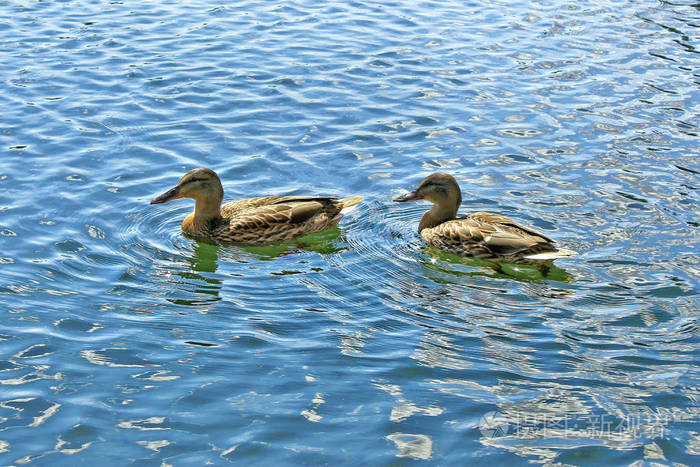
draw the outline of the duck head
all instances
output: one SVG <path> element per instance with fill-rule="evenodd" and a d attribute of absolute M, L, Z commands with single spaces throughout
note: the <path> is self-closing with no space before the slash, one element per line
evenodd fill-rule
<path fill-rule="evenodd" d="M 191 198 L 198 202 L 219 206 L 223 198 L 223 189 L 219 178 L 213 170 L 206 168 L 197 168 L 189 172 L 179 181 L 177 185 L 164 193 L 153 199 L 149 204 L 160 204 L 181 198 Z"/>
<path fill-rule="evenodd" d="M 448 174 L 444 173 L 434 173 L 423 180 L 416 190 L 395 198 L 394 201 L 403 202 L 421 200 L 425 200 L 434 204 L 433 208 L 424 215 L 419 226 L 419 231 L 427 227 L 432 227 L 455 217 L 462 200 L 461 191 L 455 178 Z"/>
<path fill-rule="evenodd" d="M 395 198 L 394 201 L 401 202 L 420 200 L 425 200 L 437 205 L 455 205 L 457 208 L 461 203 L 461 191 L 457 182 L 451 175 L 444 173 L 434 173 L 422 181 L 416 190 Z"/>

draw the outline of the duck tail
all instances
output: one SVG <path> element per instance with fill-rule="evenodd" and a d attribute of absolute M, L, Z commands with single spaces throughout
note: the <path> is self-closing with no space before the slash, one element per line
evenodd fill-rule
<path fill-rule="evenodd" d="M 571 250 L 562 248 L 555 251 L 529 255 L 525 256 L 524 258 L 532 260 L 541 261 L 548 261 L 563 258 L 567 258 L 572 257 L 578 254 L 576 251 Z"/>
<path fill-rule="evenodd" d="M 342 199 L 337 202 L 341 205 L 341 214 L 345 214 L 350 211 L 358 204 L 363 200 L 363 197 L 358 195 L 359 196 L 354 196 Z"/>

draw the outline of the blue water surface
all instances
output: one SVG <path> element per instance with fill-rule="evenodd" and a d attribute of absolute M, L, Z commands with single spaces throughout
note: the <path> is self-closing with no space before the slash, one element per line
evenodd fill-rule
<path fill-rule="evenodd" d="M 2 465 L 395 465 L 563 464 L 570 465 L 696 465 L 700 447 L 700 265 L 699 6 L 694 0 L 388 1 L 58 1 L 12 0 L 0 3 L 0 459 Z M 365 201 L 341 221 L 339 228 L 300 243 L 260 249 L 212 245 L 182 237 L 179 224 L 192 208 L 191 199 L 153 206 L 147 203 L 194 167 L 209 167 L 221 174 L 227 199 L 278 194 L 364 195 Z M 393 204 L 390 199 L 437 170 L 457 177 L 465 194 L 461 211 L 494 210 L 537 228 L 580 255 L 560 262 L 549 278 L 524 270 L 504 274 L 426 249 L 415 230 L 425 203 Z"/>

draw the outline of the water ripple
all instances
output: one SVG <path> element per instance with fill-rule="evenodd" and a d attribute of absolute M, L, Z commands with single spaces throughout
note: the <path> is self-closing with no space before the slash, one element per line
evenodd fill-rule
<path fill-rule="evenodd" d="M 0 47 L 3 112 L 0 171 L 0 454 L 9 464 L 105 461 L 110 464 L 195 464 L 230 462 L 305 464 L 388 464 L 400 459 L 446 464 L 534 462 L 571 464 L 661 462 L 691 464 L 700 444 L 693 430 L 698 418 L 697 313 L 700 286 L 697 139 L 697 6 L 690 2 L 521 2 L 327 3 L 301 2 L 216 4 L 202 0 L 188 6 L 128 1 L 103 4 L 41 2 L 0 5 Z M 190 200 L 155 206 L 147 203 L 193 167 L 210 166 L 222 176 L 227 199 L 274 194 L 362 194 L 366 199 L 334 230 L 298 243 L 262 248 L 212 245 L 183 238 L 179 223 L 191 209 Z M 427 249 L 415 231 L 425 204 L 393 204 L 390 198 L 435 171 L 453 172 L 464 190 L 463 211 L 491 210 L 535 226 L 581 254 L 545 278 L 517 268 L 507 275 Z"/>

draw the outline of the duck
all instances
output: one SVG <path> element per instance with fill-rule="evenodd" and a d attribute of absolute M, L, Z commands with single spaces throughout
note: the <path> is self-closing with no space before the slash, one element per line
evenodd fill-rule
<path fill-rule="evenodd" d="M 397 197 L 393 201 L 402 202 L 425 200 L 433 203 L 433 207 L 422 215 L 418 227 L 418 231 L 423 240 L 430 245 L 450 253 L 495 263 L 527 264 L 548 267 L 555 259 L 572 257 L 578 253 L 571 250 L 556 247 L 554 240 L 531 227 L 523 225 L 503 215 L 486 212 L 475 212 L 462 217 L 457 217 L 457 212 L 462 201 L 462 194 L 458 183 L 453 176 L 445 173 L 433 173 L 423 180 L 416 190 Z"/>
<path fill-rule="evenodd" d="M 195 200 L 194 210 L 182 222 L 182 231 L 188 236 L 219 243 L 236 243 L 254 245 L 289 241 L 304 235 L 325 230 L 338 224 L 343 215 L 360 202 L 364 198 L 357 196 L 341 199 L 335 196 L 274 196 L 239 199 L 222 204 L 224 193 L 221 181 L 216 172 L 208 168 L 196 168 L 185 174 L 175 186 L 152 200 L 149 204 L 160 204 L 183 198 L 191 198 Z"/>

